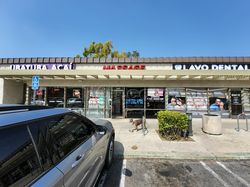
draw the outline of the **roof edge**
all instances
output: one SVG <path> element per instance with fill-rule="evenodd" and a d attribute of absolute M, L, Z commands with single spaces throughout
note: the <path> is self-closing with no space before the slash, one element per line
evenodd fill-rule
<path fill-rule="evenodd" d="M 71 63 L 82 64 L 86 63 L 103 64 L 124 63 L 250 63 L 250 56 L 233 56 L 225 57 L 227 56 L 217 57 L 199 57 L 193 56 L 195 57 L 168 57 L 146 58 L 88 58 L 80 57 L 82 58 L 70 57 L 44 57 L 22 58 L 0 58 L 0 64 L 40 64 L 61 63 Z"/>

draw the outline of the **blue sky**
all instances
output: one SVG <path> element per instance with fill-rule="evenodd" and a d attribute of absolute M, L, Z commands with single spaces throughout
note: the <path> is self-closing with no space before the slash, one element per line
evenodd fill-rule
<path fill-rule="evenodd" d="M 120 51 L 126 51 L 139 50 L 141 57 L 196 56 L 250 56 L 250 0 L 152 0 L 58 0 L 0 0 L 0 57 L 42 57 L 55 56 L 69 57 L 81 53 L 84 47 L 88 46 L 91 41 L 102 42 L 109 40 L 113 41 L 114 48 Z"/>

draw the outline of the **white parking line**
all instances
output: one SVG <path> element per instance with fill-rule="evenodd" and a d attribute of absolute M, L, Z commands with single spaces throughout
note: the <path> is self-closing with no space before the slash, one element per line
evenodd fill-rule
<path fill-rule="evenodd" d="M 121 171 L 121 176 L 120 183 L 119 187 L 125 187 L 125 177 L 126 163 L 126 159 L 123 160 L 123 165 Z"/>
<path fill-rule="evenodd" d="M 236 178 L 243 184 L 247 186 L 250 186 L 250 184 L 242 178 L 236 174 L 234 173 L 228 168 L 223 164 L 221 162 L 217 161 L 216 163 L 219 165 L 229 173 L 231 174 Z"/>
<path fill-rule="evenodd" d="M 230 185 L 229 185 L 216 173 L 202 161 L 200 161 L 201 165 L 207 170 L 215 177 L 222 183 L 220 184 L 222 184 L 226 187 L 230 187 Z"/>

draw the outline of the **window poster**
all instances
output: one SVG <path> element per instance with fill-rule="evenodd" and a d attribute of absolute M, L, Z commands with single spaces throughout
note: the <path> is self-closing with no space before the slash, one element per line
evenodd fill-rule
<path fill-rule="evenodd" d="M 229 99 L 228 101 L 227 97 L 228 99 L 228 93 L 227 89 L 210 89 L 209 92 L 209 110 L 212 111 L 223 111 L 228 110 Z"/>
<path fill-rule="evenodd" d="M 186 108 L 186 99 L 187 98 L 183 97 L 169 96 L 168 100 L 167 109 L 170 110 L 185 110 Z"/>
<path fill-rule="evenodd" d="M 144 88 L 127 88 L 126 91 L 126 98 L 125 103 L 127 108 L 144 108 Z"/>
<path fill-rule="evenodd" d="M 210 97 L 209 100 L 210 105 L 209 107 L 210 111 L 221 111 L 228 110 L 228 100 L 225 98 L 214 97 Z"/>
<path fill-rule="evenodd" d="M 187 94 L 186 92 L 187 98 L 186 102 L 187 106 L 187 110 L 190 111 L 207 111 L 208 104 L 207 91 L 208 90 L 202 89 L 187 89 Z"/>
<path fill-rule="evenodd" d="M 186 108 L 186 104 L 185 89 L 181 88 L 168 88 L 170 89 L 166 89 L 166 90 L 168 94 L 167 96 L 167 93 L 165 99 L 166 101 L 166 109 L 169 110 L 185 110 Z"/>
<path fill-rule="evenodd" d="M 148 109 L 164 109 L 165 107 L 165 89 L 159 88 L 148 88 L 147 90 L 146 107 Z"/>
<path fill-rule="evenodd" d="M 148 88 L 147 96 L 152 97 L 163 97 L 164 95 L 164 89 L 160 88 L 155 89 L 153 88 Z"/>
<path fill-rule="evenodd" d="M 91 88 L 90 90 L 89 101 L 88 99 L 89 109 L 95 109 L 104 108 L 105 98 L 105 89 L 103 88 Z"/>
<path fill-rule="evenodd" d="M 207 110 L 207 106 L 208 102 L 207 97 L 203 96 L 193 96 L 191 97 L 187 97 L 187 109 L 190 110 Z"/>
<path fill-rule="evenodd" d="M 241 91 L 231 91 L 231 103 L 234 104 L 241 104 Z"/>

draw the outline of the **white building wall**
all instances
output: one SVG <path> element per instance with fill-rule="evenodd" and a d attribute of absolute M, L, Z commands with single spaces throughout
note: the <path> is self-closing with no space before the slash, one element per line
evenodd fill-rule
<path fill-rule="evenodd" d="M 23 104 L 23 82 L 18 82 L 11 80 L 4 80 L 3 87 L 3 99 L 2 103 L 7 104 Z M 1 99 L 1 94 L 0 97 Z"/>
<path fill-rule="evenodd" d="M 1 77 L 0 80 L 0 104 L 3 104 L 3 97 L 4 85 L 4 81 Z"/>

